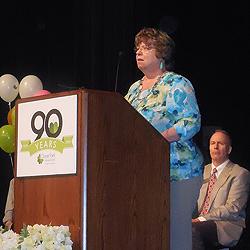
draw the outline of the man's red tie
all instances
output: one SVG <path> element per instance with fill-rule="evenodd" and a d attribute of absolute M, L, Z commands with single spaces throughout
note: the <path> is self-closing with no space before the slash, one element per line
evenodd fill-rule
<path fill-rule="evenodd" d="M 200 215 L 204 215 L 208 213 L 208 209 L 210 202 L 209 204 L 210 200 L 211 192 L 217 179 L 216 176 L 217 169 L 215 168 L 214 167 L 212 175 L 210 177 L 209 183 L 208 185 L 207 192 L 204 202 L 202 210 L 200 214 Z"/>

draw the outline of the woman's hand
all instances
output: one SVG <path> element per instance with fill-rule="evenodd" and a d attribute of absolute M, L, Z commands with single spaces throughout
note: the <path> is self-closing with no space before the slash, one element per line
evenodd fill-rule
<path fill-rule="evenodd" d="M 162 132 L 162 134 L 167 141 L 170 142 L 178 141 L 180 138 L 178 134 L 176 132 L 175 128 L 173 127 L 170 128 Z"/>

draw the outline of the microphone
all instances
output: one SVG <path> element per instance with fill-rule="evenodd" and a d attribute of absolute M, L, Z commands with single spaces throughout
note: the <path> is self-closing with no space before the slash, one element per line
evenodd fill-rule
<path fill-rule="evenodd" d="M 115 84 L 115 88 L 114 91 L 117 92 L 117 88 L 118 80 L 119 70 L 121 58 L 123 54 L 122 50 L 121 52 L 120 50 L 118 53 L 118 58 L 116 70 Z"/>

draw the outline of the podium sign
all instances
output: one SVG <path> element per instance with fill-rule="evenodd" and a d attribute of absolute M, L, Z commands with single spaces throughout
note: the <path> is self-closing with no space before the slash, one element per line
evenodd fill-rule
<path fill-rule="evenodd" d="M 77 95 L 70 95 L 68 96 L 62 96 L 51 99 L 42 99 L 21 103 L 18 106 L 18 122 L 17 145 L 17 177 L 38 176 L 49 175 L 72 174 L 76 174 L 77 164 Z"/>

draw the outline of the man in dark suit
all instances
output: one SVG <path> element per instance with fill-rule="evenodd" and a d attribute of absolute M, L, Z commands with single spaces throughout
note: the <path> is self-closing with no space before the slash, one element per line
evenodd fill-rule
<path fill-rule="evenodd" d="M 198 205 L 198 217 L 192 220 L 193 234 L 193 250 L 213 249 L 213 248 L 221 245 L 229 247 L 236 245 L 240 237 L 245 226 L 246 206 L 248 198 L 250 183 L 250 172 L 244 168 L 234 163 L 229 160 L 229 155 L 232 149 L 230 136 L 225 130 L 216 130 L 210 139 L 210 143 L 209 147 L 212 163 L 205 166 L 203 177 L 204 180 L 200 192 L 197 205 Z"/>

